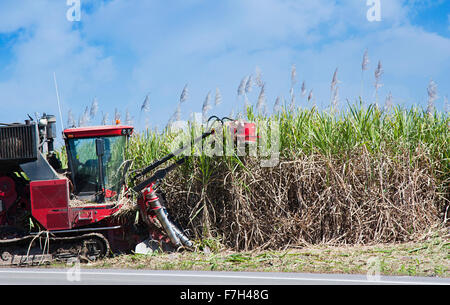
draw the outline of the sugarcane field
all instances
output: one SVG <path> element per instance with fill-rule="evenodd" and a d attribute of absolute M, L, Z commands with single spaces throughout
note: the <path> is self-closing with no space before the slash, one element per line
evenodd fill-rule
<path fill-rule="evenodd" d="M 449 228 L 450 184 L 450 77 L 450 8 L 445 1 L 423 2 L 396 0 L 351 1 L 344 3 L 328 0 L 175 1 L 169 5 L 163 1 L 77 0 L 7 1 L 0 2 L 0 239 L 0 284 L 139 284 L 178 285 L 171 295 L 173 303 L 194 304 L 241 301 L 247 304 L 272 304 L 282 292 L 257 285 L 372 284 L 413 284 L 450 285 L 450 232 Z M 212 285 L 254 285 L 252 290 L 219 290 Z"/>

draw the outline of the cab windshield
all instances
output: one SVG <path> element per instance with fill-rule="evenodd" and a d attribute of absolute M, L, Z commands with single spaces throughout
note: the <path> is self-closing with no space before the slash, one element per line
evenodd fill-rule
<path fill-rule="evenodd" d="M 106 199 L 114 199 L 120 191 L 123 177 L 123 168 L 126 145 L 127 140 L 126 136 L 112 136 L 110 137 L 102 137 L 104 144 L 104 151 L 102 157 L 102 162 L 101 166 L 103 171 L 104 181 L 100 181 L 99 160 L 96 148 L 96 138 L 81 138 L 68 140 L 68 156 L 71 162 L 70 166 L 76 195 L 83 197 L 84 196 L 88 197 L 103 192 Z M 102 186 L 104 183 L 104 190 Z"/>

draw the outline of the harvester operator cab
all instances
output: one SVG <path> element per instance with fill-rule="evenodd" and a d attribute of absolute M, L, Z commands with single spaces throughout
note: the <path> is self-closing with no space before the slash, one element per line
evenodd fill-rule
<path fill-rule="evenodd" d="M 64 134 L 70 178 L 73 185 L 73 194 L 78 199 L 83 201 L 101 203 L 109 201 L 115 201 L 120 193 L 125 182 L 124 178 L 130 164 L 125 158 L 126 149 L 128 138 L 133 133 L 133 127 L 117 125 L 119 126 L 105 126 L 78 128 L 73 128 L 64 130 Z"/>

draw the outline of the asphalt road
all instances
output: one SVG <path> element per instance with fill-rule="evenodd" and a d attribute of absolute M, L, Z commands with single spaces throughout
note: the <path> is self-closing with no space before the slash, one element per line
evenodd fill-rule
<path fill-rule="evenodd" d="M 450 285 L 450 278 L 412 277 L 368 277 L 364 275 L 311 274 L 293 273 L 234 272 L 179 271 L 130 270 L 108 269 L 83 269 L 72 267 L 72 268 L 63 269 L 13 268 L 0 268 L 0 285 L 322 285 L 366 285 L 370 284 L 407 285 Z"/>

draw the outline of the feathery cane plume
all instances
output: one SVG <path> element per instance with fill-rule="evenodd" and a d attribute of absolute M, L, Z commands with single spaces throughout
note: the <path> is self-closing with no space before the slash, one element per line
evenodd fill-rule
<path fill-rule="evenodd" d="M 252 90 L 253 83 L 253 79 L 251 75 L 250 75 L 247 80 L 246 84 L 245 85 L 245 93 L 247 94 L 251 92 Z"/>
<path fill-rule="evenodd" d="M 379 61 L 377 67 L 377 69 L 375 71 L 375 80 L 376 78 L 375 88 L 377 89 L 382 87 L 382 84 L 380 83 L 381 77 L 384 71 L 383 70 L 382 66 L 381 61 Z"/>
<path fill-rule="evenodd" d="M 297 81 L 297 73 L 295 64 L 293 64 L 291 68 L 291 86 L 292 88 L 296 85 Z"/>
<path fill-rule="evenodd" d="M 280 101 L 281 101 L 280 97 L 278 96 L 276 99 L 274 106 L 273 112 L 276 113 L 278 113 L 281 109 Z"/>
<path fill-rule="evenodd" d="M 383 85 L 379 82 L 381 81 L 381 77 L 383 73 L 384 72 L 382 68 L 381 61 L 379 61 L 377 67 L 377 68 L 375 71 L 375 85 L 376 103 L 377 108 L 378 106 L 378 91 Z"/>
<path fill-rule="evenodd" d="M 308 101 L 309 102 L 310 102 L 313 96 L 313 90 L 310 90 L 310 92 L 307 99 Z"/>
<path fill-rule="evenodd" d="M 383 67 L 381 65 L 381 61 L 378 61 L 378 65 L 376 70 L 375 71 L 375 89 L 378 89 L 382 87 L 384 85 L 380 83 L 381 79 L 381 75 L 382 77 L 384 70 L 383 72 Z"/>
<path fill-rule="evenodd" d="M 255 69 L 255 79 L 257 86 L 261 87 L 265 84 L 264 83 L 262 80 L 262 73 L 261 69 L 257 66 Z"/>
<path fill-rule="evenodd" d="M 68 118 L 67 125 L 69 128 L 74 127 L 76 127 L 76 122 L 74 118 L 71 110 L 69 110 L 68 113 Z"/>
<path fill-rule="evenodd" d="M 133 125 L 133 120 L 130 113 L 128 109 L 126 111 L 125 120 L 125 124 L 128 125 Z"/>
<path fill-rule="evenodd" d="M 305 81 L 303 81 L 301 89 L 301 93 L 302 97 L 305 97 L 307 92 L 306 89 Z"/>
<path fill-rule="evenodd" d="M 368 70 L 368 64 L 370 63 L 368 55 L 368 49 L 366 49 L 363 56 L 362 67 L 362 71 Z"/>
<path fill-rule="evenodd" d="M 332 103 L 332 108 L 336 113 L 338 110 L 339 94 L 339 87 L 336 87 L 334 90 L 333 94 Z"/>
<path fill-rule="evenodd" d="M 182 103 L 186 101 L 188 97 L 188 85 L 187 83 L 184 87 L 180 96 L 180 101 L 178 102 Z"/>
<path fill-rule="evenodd" d="M 290 110 L 292 113 L 295 109 L 296 105 L 296 99 L 295 94 L 291 96 Z"/>
<path fill-rule="evenodd" d="M 295 88 L 291 87 L 290 92 L 290 100 L 291 98 L 290 107 L 290 111 L 293 112 L 295 108 L 296 99 L 295 96 L 294 89 Z"/>
<path fill-rule="evenodd" d="M 169 130 L 171 127 L 174 121 L 175 112 L 169 119 L 165 127 L 166 130 Z"/>
<path fill-rule="evenodd" d="M 89 108 L 90 107 L 86 106 L 85 110 L 83 114 L 83 115 L 80 116 L 79 121 L 79 126 L 81 127 L 86 126 L 89 122 Z"/>
<path fill-rule="evenodd" d="M 237 91 L 237 95 L 240 96 L 244 95 L 245 91 L 245 87 L 248 80 L 249 76 L 245 76 L 247 77 L 244 77 L 241 81 Z"/>
<path fill-rule="evenodd" d="M 337 75 L 338 71 L 338 68 L 336 68 L 335 72 L 334 72 L 331 84 L 331 106 L 334 111 L 337 111 L 338 95 L 338 89 L 337 85 L 339 82 Z"/>
<path fill-rule="evenodd" d="M 210 102 L 211 96 L 211 92 L 208 92 L 207 97 L 206 97 L 202 107 L 202 114 L 203 120 L 206 120 L 206 117 L 208 112 L 211 108 Z"/>
<path fill-rule="evenodd" d="M 94 119 L 97 113 L 98 109 L 98 103 L 97 98 L 94 98 L 91 105 L 90 112 L 90 119 Z"/>
<path fill-rule="evenodd" d="M 265 98 L 266 100 L 265 93 L 265 84 L 263 84 L 261 88 L 257 103 L 257 110 L 258 114 L 262 114 L 262 111 L 265 104 Z"/>
<path fill-rule="evenodd" d="M 250 102 L 246 94 L 244 94 L 244 108 L 246 112 L 247 110 L 247 108 L 251 106 Z"/>
<path fill-rule="evenodd" d="M 333 92 L 339 81 L 338 80 L 337 76 L 338 68 L 336 68 L 335 72 L 334 72 L 331 84 L 331 92 Z"/>
<path fill-rule="evenodd" d="M 169 119 L 167 123 L 165 128 L 168 129 L 170 129 L 175 121 L 179 121 L 179 117 L 181 116 L 180 111 L 180 104 L 182 103 L 178 103 L 177 107 L 174 112 Z"/>
<path fill-rule="evenodd" d="M 234 118 L 235 114 L 234 110 L 232 108 L 228 116 L 230 118 Z"/>
<path fill-rule="evenodd" d="M 149 98 L 148 94 L 147 94 L 140 108 L 140 111 L 138 121 L 141 122 L 141 117 L 144 112 L 145 120 L 145 129 L 148 129 L 148 116 L 145 114 L 150 111 L 150 107 Z"/>
<path fill-rule="evenodd" d="M 444 110 L 447 114 L 448 113 L 450 112 L 450 105 L 448 100 L 448 96 L 447 94 L 444 98 Z"/>
<path fill-rule="evenodd" d="M 115 125 L 120 122 L 121 117 L 120 114 L 120 113 L 117 108 L 115 108 L 115 112 L 114 117 L 113 125 Z"/>
<path fill-rule="evenodd" d="M 384 107 L 384 111 L 390 111 L 391 107 L 392 107 L 392 103 L 393 99 L 392 94 L 390 91 L 388 95 L 386 98 Z"/>
<path fill-rule="evenodd" d="M 108 119 L 109 114 L 107 113 L 103 114 L 103 111 L 102 113 L 102 120 L 101 124 L 103 125 L 107 125 Z"/>
<path fill-rule="evenodd" d="M 295 96 L 294 89 L 292 86 L 290 89 L 290 111 L 293 111 L 295 107 Z"/>
<path fill-rule="evenodd" d="M 147 94 L 142 105 L 141 106 L 141 113 L 142 111 L 144 112 L 148 112 L 150 109 L 149 97 Z"/>
<path fill-rule="evenodd" d="M 362 62 L 361 67 L 362 68 L 361 73 L 361 86 L 360 95 L 361 99 L 363 98 L 364 84 L 364 71 L 368 70 L 368 66 L 370 62 L 369 60 L 368 53 L 368 49 L 366 49 L 364 53 Z"/>
<path fill-rule="evenodd" d="M 438 97 L 437 92 L 437 84 L 431 79 L 429 83 L 429 85 L 427 89 L 428 94 L 427 113 L 428 115 L 432 115 L 432 113 L 434 110 L 434 101 L 437 100 Z"/>
<path fill-rule="evenodd" d="M 215 101 L 215 106 L 217 106 L 221 104 L 222 102 L 222 96 L 220 91 L 219 88 L 216 88 Z"/>
<path fill-rule="evenodd" d="M 188 121 L 191 122 L 195 122 L 196 120 L 194 112 L 191 111 L 189 115 L 189 117 Z"/>
<path fill-rule="evenodd" d="M 174 114 L 174 117 L 176 121 L 180 121 L 181 119 L 181 101 L 178 105 Z"/>

